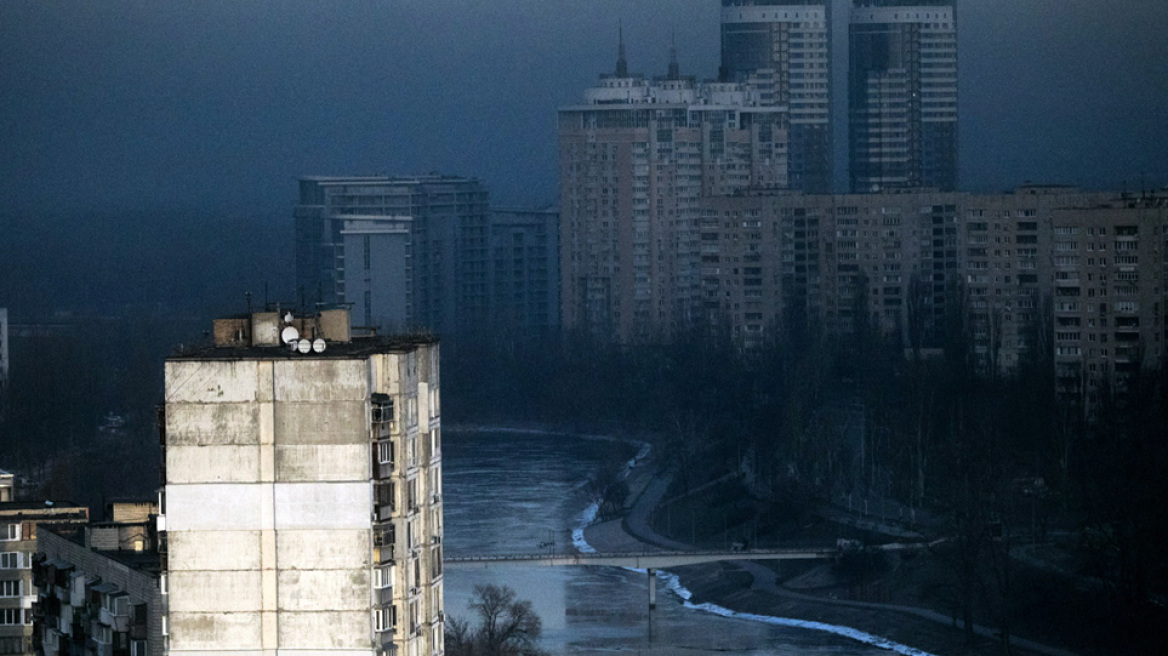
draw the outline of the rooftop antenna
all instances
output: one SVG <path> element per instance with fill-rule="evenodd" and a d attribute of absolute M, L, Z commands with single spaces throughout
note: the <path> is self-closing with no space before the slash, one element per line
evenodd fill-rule
<path fill-rule="evenodd" d="M 245 294 L 247 313 L 250 315 L 252 312 L 252 305 L 251 301 L 252 293 L 248 290 Z"/>
<path fill-rule="evenodd" d="M 628 77 L 628 69 L 626 57 L 625 46 L 623 40 L 623 20 L 618 22 L 618 58 L 615 73 L 616 77 L 623 78 Z"/>
<path fill-rule="evenodd" d="M 671 38 L 670 57 L 667 76 L 669 80 L 680 80 L 680 71 L 677 59 L 677 55 L 675 35 L 675 31 L 671 33 Z"/>

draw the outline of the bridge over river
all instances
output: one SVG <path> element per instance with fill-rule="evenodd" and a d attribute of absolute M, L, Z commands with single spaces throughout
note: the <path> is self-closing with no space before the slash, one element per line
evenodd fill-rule
<path fill-rule="evenodd" d="M 458 556 L 448 556 L 443 560 L 446 566 L 489 567 L 524 565 L 561 566 L 607 566 L 643 569 L 647 571 L 649 579 L 649 609 L 656 608 L 656 569 L 723 561 L 748 560 L 791 560 L 832 559 L 844 552 L 838 545 L 815 547 L 774 549 L 742 549 L 699 551 L 654 551 L 615 553 L 559 553 Z"/>
<path fill-rule="evenodd" d="M 514 554 L 463 556 L 446 556 L 444 562 L 446 566 L 487 567 L 526 565 L 559 566 L 611 566 L 646 570 L 649 578 L 649 609 L 656 608 L 656 569 L 724 561 L 798 560 L 833 559 L 845 554 L 861 551 L 903 551 L 927 548 L 930 544 L 919 542 L 886 544 L 861 548 L 858 543 L 848 540 L 834 544 L 772 549 L 743 549 L 688 551 L 660 551 L 587 553 L 583 552 L 568 553 Z"/>

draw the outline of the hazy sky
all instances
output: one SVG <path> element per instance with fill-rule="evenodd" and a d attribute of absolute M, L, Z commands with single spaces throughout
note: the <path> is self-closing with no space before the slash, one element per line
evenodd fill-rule
<path fill-rule="evenodd" d="M 0 190 L 9 209 L 224 209 L 289 218 L 298 174 L 446 172 L 483 178 L 499 203 L 547 203 L 556 200 L 555 109 L 578 100 L 584 88 L 613 65 L 618 19 L 623 21 L 631 68 L 650 74 L 664 72 L 670 34 L 675 31 L 683 72 L 712 77 L 718 61 L 718 0 L 296 0 L 100 1 L 5 0 L 0 3 Z M 971 189 L 1001 189 L 1026 180 L 1137 188 L 1142 173 L 1150 186 L 1168 186 L 1168 2 L 1158 0 L 962 0 L 959 11 L 962 185 Z"/>

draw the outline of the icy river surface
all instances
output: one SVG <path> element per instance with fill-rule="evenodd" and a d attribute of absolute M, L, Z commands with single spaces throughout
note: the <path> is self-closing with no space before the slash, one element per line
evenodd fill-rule
<path fill-rule="evenodd" d="M 489 568 L 460 565 L 448 567 L 444 573 L 447 614 L 474 621 L 468 606 L 475 585 L 492 583 L 512 587 L 522 599 L 531 600 L 543 623 L 542 647 L 553 654 L 641 654 L 645 656 L 739 654 L 758 655 L 863 656 L 886 655 L 894 652 L 826 632 L 719 615 L 685 606 L 678 596 L 666 590 L 663 582 L 658 582 L 658 608 L 649 615 L 646 574 L 609 567 L 553 567 L 532 565 Z M 570 531 L 580 526 L 582 514 L 589 504 L 583 489 L 585 478 L 613 454 L 613 443 L 560 436 L 446 430 L 443 447 L 445 519 L 445 552 L 451 556 L 516 553 L 542 553 L 572 550 Z"/>

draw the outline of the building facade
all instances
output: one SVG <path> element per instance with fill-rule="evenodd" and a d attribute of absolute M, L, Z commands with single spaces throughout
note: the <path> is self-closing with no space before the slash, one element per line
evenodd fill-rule
<path fill-rule="evenodd" d="M 811 193 L 828 193 L 832 188 L 830 4 L 824 0 L 722 0 L 721 21 L 721 59 L 720 80 L 744 84 L 757 89 L 760 103 L 789 108 L 788 181 L 789 187 Z"/>
<path fill-rule="evenodd" d="M 446 176 L 374 177 L 305 177 L 300 180 L 300 200 L 295 210 L 297 285 L 305 306 L 349 304 L 355 325 L 390 331 L 423 328 L 446 333 L 481 324 L 489 318 L 488 215 L 488 192 L 478 180 Z"/>
<path fill-rule="evenodd" d="M 164 504 L 159 520 L 166 546 L 167 629 L 170 654 L 262 654 L 288 650 L 315 654 L 429 656 L 443 653 L 442 501 L 438 345 L 432 338 L 353 337 L 346 310 L 332 310 L 302 318 L 266 313 L 215 321 L 216 346 L 175 356 L 166 361 Z"/>
<path fill-rule="evenodd" d="M 956 190 L 958 177 L 957 90 L 957 38 L 954 0 L 853 0 L 849 18 L 849 148 L 851 192 L 864 193 L 900 188 L 932 188 L 944 191 Z"/>
<path fill-rule="evenodd" d="M 701 273 L 704 323 L 712 328 L 729 330 L 744 344 L 760 343 L 788 329 L 812 329 L 845 336 L 862 327 L 899 340 L 907 350 L 934 350 L 957 338 L 968 344 L 975 365 L 985 373 L 1014 371 L 1034 349 L 1056 355 L 1062 388 L 1077 393 L 1091 373 L 1131 370 L 1162 356 L 1165 295 L 1161 282 L 1166 215 L 1164 198 L 1133 199 L 1110 193 L 1082 192 L 1071 188 L 1030 186 L 1004 194 L 917 192 L 833 195 L 805 195 L 792 192 L 760 192 L 702 199 Z"/>
<path fill-rule="evenodd" d="M 107 549 L 93 541 L 91 531 L 49 529 L 40 531 L 37 541 L 39 556 L 34 568 L 38 597 L 37 639 L 39 653 L 49 656 L 69 656 L 79 653 L 91 653 L 97 656 L 162 656 L 167 653 L 162 618 L 166 609 L 159 570 L 160 563 L 158 551 Z"/>
<path fill-rule="evenodd" d="M 1168 321 L 1168 197 L 1115 200 L 1092 207 L 1070 207 L 1053 212 L 1051 244 L 1054 293 L 1052 309 L 1054 358 L 1059 391 L 1062 395 L 1082 399 L 1085 408 L 1096 407 L 1107 393 L 1121 392 L 1132 375 L 1164 358 Z"/>
<path fill-rule="evenodd" d="M 694 79 L 680 76 L 673 64 L 668 75 L 654 80 L 628 72 L 622 49 L 614 75 L 602 75 L 598 85 L 585 92 L 585 104 L 559 110 L 561 217 L 560 285 L 563 326 L 622 341 L 643 341 L 667 335 L 692 325 L 699 304 L 697 271 L 699 200 L 703 196 L 727 194 L 750 187 L 784 188 L 790 185 L 787 163 L 788 107 L 761 102 L 758 90 L 736 83 L 697 83 Z"/>
<path fill-rule="evenodd" d="M 545 331 L 559 327 L 559 212 L 554 209 L 512 209 L 492 209 L 490 218 L 491 314 L 491 325 L 504 330 L 528 333 Z"/>
<path fill-rule="evenodd" d="M 69 503 L 9 501 L 0 503 L 0 654 L 18 654 L 31 656 L 37 652 L 33 641 L 34 605 L 38 593 L 33 583 L 33 563 L 36 552 L 39 530 L 47 526 L 83 525 L 89 520 L 88 508 Z"/>

